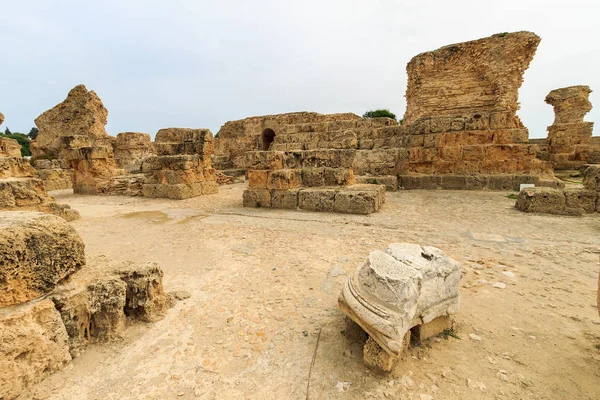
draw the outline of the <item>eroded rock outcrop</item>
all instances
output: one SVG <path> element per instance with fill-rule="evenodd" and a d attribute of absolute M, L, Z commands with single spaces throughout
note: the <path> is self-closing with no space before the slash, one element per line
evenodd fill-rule
<path fill-rule="evenodd" d="M 185 292 L 167 296 L 162 285 L 163 271 L 154 263 L 112 262 L 102 256 L 91 258 L 86 265 L 81 238 L 64 220 L 54 216 L 30 212 L 2 212 L 0 216 L 0 399 L 16 399 L 28 387 L 63 367 L 73 357 L 77 357 L 89 342 L 102 342 L 121 337 L 128 320 L 155 321 L 161 319 L 175 300 L 187 298 Z"/>
<path fill-rule="evenodd" d="M 9 138 L 4 137 L 0 137 L 0 157 L 14 157 L 18 158 L 22 156 L 21 151 L 21 147 L 17 140 Z"/>
<path fill-rule="evenodd" d="M 588 99 L 590 93 L 592 92 L 588 86 L 573 86 L 553 90 L 546 96 L 545 101 L 554 107 L 555 118 L 553 124 L 548 127 L 548 133 L 547 142 L 549 159 L 555 169 L 573 169 L 585 164 L 595 157 L 600 161 L 600 145 L 592 142 L 593 122 L 583 122 L 584 116 L 593 108 Z"/>
<path fill-rule="evenodd" d="M 132 132 L 123 132 L 118 134 L 113 145 L 114 156 L 117 166 L 128 171 L 140 171 L 142 162 L 145 158 L 156 155 L 151 139 L 150 135 L 146 133 Z"/>
<path fill-rule="evenodd" d="M 367 342 L 365 354 L 365 363 L 390 371 L 393 364 L 393 359 L 398 358 L 408 343 L 411 329 L 443 319 L 457 312 L 459 307 L 458 284 L 461 277 L 461 265 L 437 248 L 406 243 L 394 243 L 383 251 L 377 250 L 370 253 L 364 265 L 351 274 L 345 284 L 339 299 L 339 307 L 346 315 L 366 331 L 388 356 L 381 352 L 373 350 L 373 342 Z M 446 322 L 438 325 L 441 330 L 448 327 Z"/>
<path fill-rule="evenodd" d="M 0 157 L 0 210 L 11 210 L 9 211 L 22 210 L 37 211 L 55 214 L 63 218 L 68 221 L 71 221 L 79 218 L 79 213 L 69 207 L 71 206 L 56 203 L 54 198 L 48 194 L 43 181 L 34 177 L 36 173 L 35 169 L 31 166 L 27 160 L 20 158 Z"/>
<path fill-rule="evenodd" d="M 412 174 L 441 175 L 447 174 L 462 175 L 491 174 L 526 175 L 552 175 L 550 164 L 536 159 L 536 147 L 528 144 L 528 132 L 516 114 L 519 107 L 518 90 L 523 80 L 523 74 L 532 60 L 540 40 L 538 36 L 530 32 L 501 33 L 484 39 L 446 46 L 437 50 L 416 55 L 407 65 L 408 85 L 406 94 L 407 108 L 404 118 L 405 129 L 410 136 L 409 160 L 406 170 Z"/>
<path fill-rule="evenodd" d="M 88 91 L 84 85 L 77 85 L 68 94 L 67 98 L 61 103 L 41 114 L 35 121 L 39 131 L 37 138 L 31 145 L 32 157 L 49 156 L 53 158 L 61 158 L 61 138 L 67 136 L 83 136 L 88 138 L 92 141 L 91 145 L 111 145 L 111 140 L 105 129 L 108 113 L 101 100 L 94 91 Z"/>
<path fill-rule="evenodd" d="M 85 265 L 84 250 L 84 244 L 75 230 L 63 219 L 56 216 L 41 213 L 21 212 L 1 212 L 0 217 L 0 270 L 0 307 L 23 303 L 52 291 L 56 286 Z"/>
<path fill-rule="evenodd" d="M 60 315 L 51 300 L 45 299 L 7 308 L 0 308 L 0 398 L 8 400 L 17 398 L 25 388 L 39 382 L 49 375 L 63 368 L 72 359 L 69 353 L 68 336 Z"/>

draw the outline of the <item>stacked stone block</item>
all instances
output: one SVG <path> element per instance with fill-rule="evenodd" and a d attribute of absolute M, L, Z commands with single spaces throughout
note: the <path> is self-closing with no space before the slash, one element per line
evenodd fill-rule
<path fill-rule="evenodd" d="M 114 179 L 118 172 L 111 146 L 91 146 L 77 148 L 70 150 L 67 154 L 68 163 L 69 167 L 73 169 L 73 189 L 75 194 L 111 194 L 113 190 L 113 185 Z"/>
<path fill-rule="evenodd" d="M 258 207 L 307 210 L 362 214 L 367 214 L 377 211 L 385 200 L 385 187 L 381 185 L 354 185 L 354 176 L 352 168 L 356 150 L 344 149 L 323 149 L 319 150 L 283 151 L 259 151 L 246 153 L 246 166 L 248 170 L 248 187 L 243 196 L 244 207 Z"/>
<path fill-rule="evenodd" d="M 592 92 L 588 86 L 572 86 L 551 91 L 544 101 L 554 107 L 555 119 L 552 125 L 548 127 L 548 136 L 547 140 L 548 150 L 548 158 L 555 169 L 575 169 L 582 165 L 600 158 L 600 146 L 592 140 L 593 122 L 587 122 L 583 121 L 584 116 L 591 110 L 592 106 L 588 99 L 590 93 Z"/>
<path fill-rule="evenodd" d="M 146 158 L 156 154 L 154 148 L 150 135 L 146 133 L 132 132 L 123 132 L 118 134 L 113 144 L 113 150 L 116 163 L 119 168 L 132 172 L 141 170 L 142 161 Z"/>
<path fill-rule="evenodd" d="M 183 199 L 217 193 L 217 187 L 215 171 L 212 167 L 210 157 L 213 152 L 213 139 L 211 131 L 206 129 L 169 128 L 160 130 L 156 135 L 154 146 L 158 155 L 147 158 L 143 161 L 142 170 L 145 174 L 145 182 L 142 188 L 142 192 L 145 197 L 155 197 L 175 199 Z"/>
<path fill-rule="evenodd" d="M 33 162 L 33 166 L 37 171 L 37 177 L 43 181 L 47 191 L 69 189 L 73 187 L 73 170 L 69 169 L 66 160 L 61 159 L 51 160 L 41 159 Z"/>
<path fill-rule="evenodd" d="M 515 206 L 520 211 L 531 213 L 545 213 L 578 216 L 588 213 L 596 213 L 600 212 L 600 165 L 590 165 L 583 168 L 583 187 L 574 188 L 558 189 L 539 187 L 529 188 L 523 189 L 519 194 Z"/>

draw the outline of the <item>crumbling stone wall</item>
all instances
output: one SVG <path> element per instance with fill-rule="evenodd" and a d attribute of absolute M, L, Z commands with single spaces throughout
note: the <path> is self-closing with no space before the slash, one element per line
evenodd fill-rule
<path fill-rule="evenodd" d="M 85 145 L 111 145 L 113 139 L 107 133 L 105 129 L 108 113 L 101 100 L 94 91 L 88 91 L 84 85 L 76 85 L 68 94 L 67 98 L 61 103 L 41 114 L 35 121 L 39 131 L 36 140 L 32 142 L 31 149 L 33 158 L 42 157 L 63 158 L 60 153 L 62 148 L 60 139 L 65 136 L 85 136 L 92 142 Z"/>
<path fill-rule="evenodd" d="M 555 169 L 573 169 L 589 162 L 600 162 L 600 144 L 596 144 L 592 139 L 593 123 L 583 121 L 584 116 L 593 108 L 588 99 L 591 89 L 587 86 L 572 86 L 553 90 L 545 97 L 545 102 L 553 106 L 555 115 L 554 123 L 548 127 L 547 148 L 547 157 Z"/>
<path fill-rule="evenodd" d="M 113 145 L 114 158 L 118 167 L 130 171 L 140 171 L 142 162 L 145 158 L 156 155 L 151 139 L 150 135 L 145 133 L 131 132 L 124 132 L 118 134 Z"/>
<path fill-rule="evenodd" d="M 142 192 L 145 197 L 155 197 L 175 199 L 184 199 L 201 195 L 213 194 L 217 192 L 216 174 L 211 164 L 211 155 L 213 151 L 213 136 L 210 130 L 206 129 L 172 128 L 162 129 L 156 134 L 154 146 L 158 155 L 144 159 L 142 169 L 145 174 L 145 182 L 142 188 Z"/>
<path fill-rule="evenodd" d="M 412 174 L 437 175 L 467 175 L 488 174 L 551 176 L 551 165 L 536 158 L 536 147 L 528 144 L 528 132 L 516 114 L 518 107 L 518 90 L 523 80 L 523 75 L 534 55 L 541 38 L 530 32 L 503 33 L 479 40 L 446 46 L 437 50 L 416 55 L 407 65 L 408 85 L 406 94 L 407 106 L 404 122 L 409 139 L 409 157 L 405 172 Z"/>
<path fill-rule="evenodd" d="M 248 151 L 260 151 L 269 150 L 269 146 L 273 137 L 270 135 L 274 134 L 274 139 L 285 130 L 287 125 L 307 123 L 342 121 L 346 120 L 359 119 L 359 117 L 352 113 L 336 114 L 322 114 L 311 112 L 296 112 L 292 113 L 251 117 L 240 120 L 226 122 L 219 130 L 215 144 L 215 154 L 228 156 L 232 162 L 234 168 L 244 168 L 244 154 Z"/>

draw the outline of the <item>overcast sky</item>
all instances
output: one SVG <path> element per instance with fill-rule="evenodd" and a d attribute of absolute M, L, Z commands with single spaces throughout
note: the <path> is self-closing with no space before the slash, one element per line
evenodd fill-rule
<path fill-rule="evenodd" d="M 553 122 L 552 107 L 544 103 L 545 95 L 554 88 L 584 84 L 596 90 L 590 97 L 596 107 L 585 119 L 600 122 L 600 0 L 505 0 L 501 1 L 355 0 L 191 0 L 187 1 L 121 0 L 84 1 L 22 0 L 3 3 L 0 9 L 0 110 L 6 117 L 4 125 L 14 131 L 28 132 L 38 115 L 62 101 L 73 86 L 82 83 L 98 94 L 109 111 L 107 130 L 112 135 L 126 131 L 148 132 L 153 136 L 158 129 L 166 127 L 207 127 L 216 133 L 224 122 L 250 116 L 298 111 L 362 113 L 368 109 L 387 108 L 401 116 L 405 112 L 406 64 L 414 55 L 449 44 L 485 37 L 495 33 L 529 30 L 541 36 L 542 40 L 520 91 L 521 110 L 519 114 L 533 137 L 546 137 L 546 126 Z"/>

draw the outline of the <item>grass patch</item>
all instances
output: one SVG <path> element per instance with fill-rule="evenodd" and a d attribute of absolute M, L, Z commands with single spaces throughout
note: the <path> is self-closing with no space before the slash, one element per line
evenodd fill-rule
<path fill-rule="evenodd" d="M 506 196 L 506 197 L 510 199 L 516 200 L 518 198 L 516 194 L 512 193 Z"/>
<path fill-rule="evenodd" d="M 456 339 L 461 340 L 461 339 L 456 333 L 454 330 L 455 329 L 445 329 L 441 334 L 440 332 L 439 337 L 443 338 L 447 340 L 448 340 L 449 337 L 452 337 Z"/>

